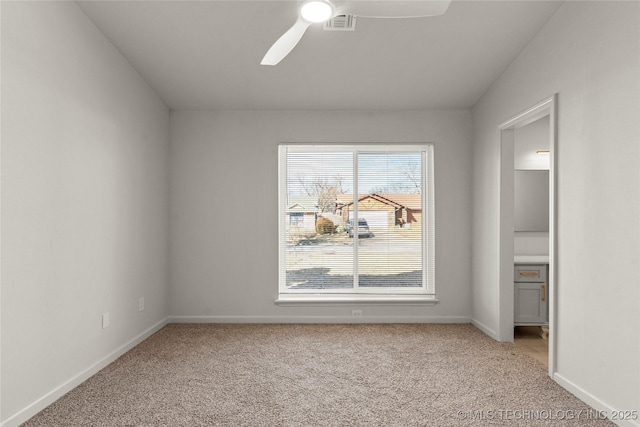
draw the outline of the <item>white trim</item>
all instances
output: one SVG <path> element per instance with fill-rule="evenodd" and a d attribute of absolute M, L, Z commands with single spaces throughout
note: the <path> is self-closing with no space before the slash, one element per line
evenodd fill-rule
<path fill-rule="evenodd" d="M 0 427 L 11 427 L 18 426 L 28 420 L 76 387 L 103 369 L 124 354 L 164 327 L 168 322 L 168 317 L 164 319 L 152 326 L 101 359 L 41 397 L 0 423 Z"/>
<path fill-rule="evenodd" d="M 286 250 L 283 242 L 286 242 L 286 208 L 287 202 L 286 185 L 281 184 L 288 181 L 286 166 L 287 150 L 287 146 L 282 144 L 278 146 L 278 232 L 278 260 L 279 264 L 278 271 L 279 276 L 278 285 L 279 292 L 283 291 L 282 284 L 286 282 Z"/>
<path fill-rule="evenodd" d="M 471 318 L 471 324 L 490 337 L 498 341 L 498 334 L 492 329 L 483 323 L 474 318 Z"/>
<path fill-rule="evenodd" d="M 549 260 L 548 268 L 549 304 L 549 366 L 548 373 L 552 378 L 556 370 L 557 362 L 557 322 L 556 324 L 558 310 L 557 303 L 557 248 L 557 225 L 558 207 L 557 198 L 557 156 L 558 152 L 557 147 L 558 136 L 557 121 L 557 94 L 547 100 L 549 111 L 549 129 L 550 133 L 549 144 L 550 155 L 549 166 Z"/>
<path fill-rule="evenodd" d="M 553 109 L 555 102 L 556 95 L 547 98 L 535 105 L 500 124 L 498 129 L 519 128 L 525 126 L 539 119 L 548 115 Z"/>
<path fill-rule="evenodd" d="M 278 147 L 285 147 L 288 151 L 293 153 L 306 152 L 352 152 L 357 150 L 359 153 L 380 152 L 384 149 L 387 152 L 412 152 L 416 151 L 416 147 L 422 147 L 434 144 L 427 142 L 403 143 L 404 144 L 365 142 L 367 143 L 340 143 L 336 142 L 320 143 L 291 143 L 281 142 Z"/>
<path fill-rule="evenodd" d="M 557 108 L 557 93 L 526 110 L 501 123 L 498 128 L 500 133 L 499 137 L 500 169 L 499 175 L 498 238 L 498 294 L 499 310 L 498 331 L 499 341 L 513 341 L 513 270 L 512 266 L 514 261 L 513 242 L 508 240 L 513 231 L 509 232 L 504 220 L 512 221 L 513 213 L 509 214 L 509 207 L 513 201 L 503 199 L 512 189 L 504 188 L 504 179 L 510 155 L 511 167 L 513 166 L 513 154 L 504 152 L 505 147 L 512 138 L 513 130 L 531 123 L 545 116 L 549 115 L 549 147 L 550 153 L 549 176 L 549 275 L 547 280 L 549 288 L 549 352 L 548 375 L 553 378 L 556 370 L 556 360 L 557 336 L 556 332 L 557 306 L 557 261 L 556 257 L 557 233 L 556 227 L 557 207 L 556 193 L 557 179 Z"/>
<path fill-rule="evenodd" d="M 436 255 L 435 250 L 436 235 L 435 198 L 435 164 L 434 160 L 435 154 L 435 144 L 429 144 L 423 154 L 422 176 L 424 181 L 424 190 L 422 193 L 422 206 L 423 210 L 422 219 L 422 236 L 425 250 L 423 252 L 423 279 L 426 285 L 426 291 L 429 293 L 435 293 L 435 259 Z"/>
<path fill-rule="evenodd" d="M 424 299 L 425 294 L 431 296 L 435 291 L 435 200 L 434 143 L 422 142 L 418 143 L 393 144 L 385 143 L 353 143 L 349 144 L 337 143 L 278 143 L 278 236 L 279 272 L 278 289 L 279 295 L 295 294 L 300 295 L 323 294 L 321 289 L 286 289 L 286 206 L 288 181 L 287 172 L 288 153 L 329 153 L 334 152 L 353 153 L 353 216 L 358 219 L 358 161 L 360 153 L 421 153 L 423 180 L 422 202 L 423 206 L 422 225 L 422 286 L 400 289 L 392 286 L 371 288 L 359 286 L 358 255 L 358 243 L 359 235 L 355 233 L 353 243 L 353 287 L 346 289 L 330 289 L 325 292 L 355 295 L 366 295 L 377 294 L 384 297 L 390 294 L 403 294 L 416 295 Z M 283 302 L 277 299 L 277 303 Z"/>
<path fill-rule="evenodd" d="M 169 316 L 169 323 L 175 324 L 194 323 L 235 323 L 290 324 L 339 324 L 352 323 L 356 324 L 373 323 L 450 323 L 461 324 L 470 323 L 470 318 L 467 316 L 370 316 L 357 317 L 347 316 Z"/>
<path fill-rule="evenodd" d="M 351 288 L 340 288 L 323 291 L 316 289 L 304 289 L 288 290 L 284 292 L 280 292 L 280 295 L 310 295 L 308 294 L 319 295 L 326 294 L 331 295 L 335 294 L 347 297 L 351 296 L 356 299 L 363 294 L 366 297 L 372 295 L 378 295 L 384 298 L 385 296 L 394 295 L 413 295 L 418 296 L 433 295 L 433 292 L 428 292 L 422 287 L 358 287 L 357 291 L 355 291 Z"/>
<path fill-rule="evenodd" d="M 601 400 L 581 387 L 564 377 L 559 373 L 555 373 L 552 378 L 561 386 L 597 411 L 602 413 L 605 415 L 609 415 L 615 412 L 621 412 L 624 410 L 631 410 L 635 408 L 629 408 L 617 409 Z M 640 427 L 640 420 L 615 420 L 614 423 L 620 426 L 631 426 Z"/>
<path fill-rule="evenodd" d="M 281 294 L 274 302 L 278 305 L 320 305 L 324 306 L 331 305 L 342 305 L 346 304 L 355 305 L 369 305 L 373 304 L 378 305 L 434 305 L 439 302 L 434 295 L 405 295 L 375 294 L 371 295 L 361 294 L 356 295 L 352 294 L 316 294 Z"/>

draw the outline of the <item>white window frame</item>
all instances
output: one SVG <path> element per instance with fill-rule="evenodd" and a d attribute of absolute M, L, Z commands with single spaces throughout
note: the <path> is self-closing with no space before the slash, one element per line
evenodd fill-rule
<path fill-rule="evenodd" d="M 377 303 L 429 304 L 436 303 L 435 292 L 435 205 L 434 164 L 434 143 L 406 144 L 318 144 L 280 143 L 278 149 L 279 172 L 278 185 L 279 279 L 277 304 L 316 303 L 340 303 L 344 302 Z M 354 165 L 353 189 L 354 205 L 353 217 L 358 218 L 357 188 L 358 172 L 358 154 L 363 153 L 383 153 L 420 152 L 422 156 L 422 250 L 422 286 L 418 288 L 378 287 L 358 287 L 358 233 L 354 233 L 354 287 L 347 289 L 329 289 L 325 290 L 313 289 L 286 289 L 286 219 L 287 197 L 287 154 L 291 152 L 352 152 Z"/>

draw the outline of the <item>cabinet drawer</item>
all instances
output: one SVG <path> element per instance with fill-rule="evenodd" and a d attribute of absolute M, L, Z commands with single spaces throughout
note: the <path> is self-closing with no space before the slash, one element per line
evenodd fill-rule
<path fill-rule="evenodd" d="M 546 265 L 516 265 L 514 273 L 514 282 L 547 282 L 546 271 L 547 269 Z"/>

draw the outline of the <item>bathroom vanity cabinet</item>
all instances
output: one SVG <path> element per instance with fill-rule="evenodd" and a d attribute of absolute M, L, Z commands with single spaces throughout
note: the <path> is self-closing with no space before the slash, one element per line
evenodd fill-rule
<path fill-rule="evenodd" d="M 515 298 L 514 305 L 514 326 L 527 326 L 534 325 L 543 326 L 548 325 L 548 320 L 549 304 L 547 279 L 548 273 L 548 264 L 515 264 L 514 277 L 515 285 L 514 294 Z"/>

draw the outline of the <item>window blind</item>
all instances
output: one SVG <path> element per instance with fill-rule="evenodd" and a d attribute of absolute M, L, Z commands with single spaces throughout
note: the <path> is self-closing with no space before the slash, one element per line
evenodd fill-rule
<path fill-rule="evenodd" d="M 409 145 L 348 145 L 336 144 L 318 145 L 282 144 L 279 148 L 279 171 L 280 293 L 348 293 L 419 294 L 434 293 L 434 247 L 433 148 L 431 144 Z"/>

